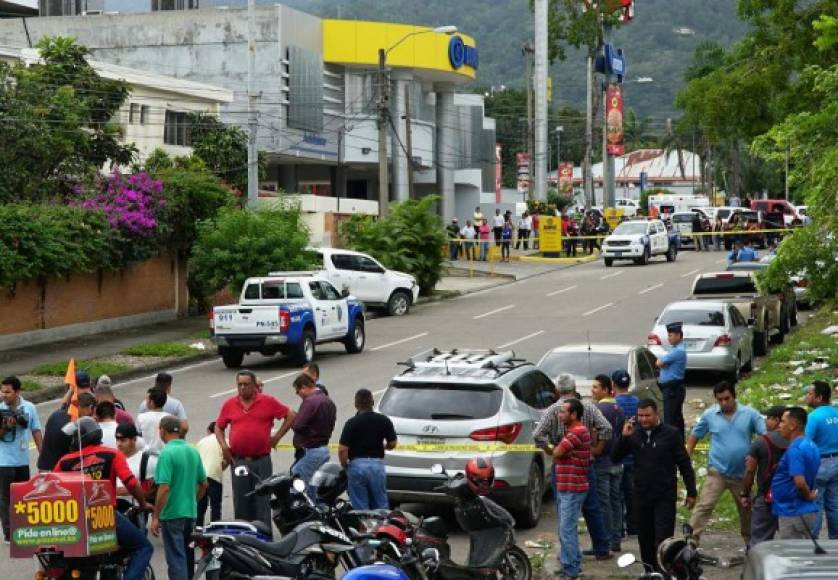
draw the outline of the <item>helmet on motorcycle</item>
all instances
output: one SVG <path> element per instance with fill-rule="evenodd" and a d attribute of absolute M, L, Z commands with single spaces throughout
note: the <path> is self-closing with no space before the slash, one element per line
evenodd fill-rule
<path fill-rule="evenodd" d="M 327 463 L 315 472 L 311 480 L 311 485 L 316 488 L 318 499 L 329 504 L 334 503 L 340 495 L 346 491 L 347 487 L 347 477 L 346 473 L 338 463 Z"/>
<path fill-rule="evenodd" d="M 466 465 L 465 475 L 468 486 L 476 495 L 487 495 L 493 487 L 495 475 L 494 469 L 491 460 L 480 457 L 471 459 Z"/>
<path fill-rule="evenodd" d="M 62 430 L 66 435 L 71 436 L 71 450 L 74 450 L 91 445 L 97 445 L 101 444 L 103 435 L 102 430 L 98 423 L 92 417 L 81 417 L 74 423 L 67 424 Z"/>
<path fill-rule="evenodd" d="M 665 540 L 658 547 L 657 555 L 659 566 L 666 572 L 674 578 L 678 580 L 688 580 L 691 578 L 700 576 L 700 569 L 694 570 L 698 566 L 697 551 L 693 541 L 672 537 Z"/>

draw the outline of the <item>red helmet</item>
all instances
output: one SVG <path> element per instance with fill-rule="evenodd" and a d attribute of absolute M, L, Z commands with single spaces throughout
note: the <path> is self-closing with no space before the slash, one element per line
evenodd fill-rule
<path fill-rule="evenodd" d="M 493 486 L 495 475 L 494 468 L 491 461 L 482 457 L 478 457 L 470 460 L 466 465 L 465 471 L 465 475 L 468 486 L 475 494 L 482 495 L 487 495 L 491 490 Z"/>

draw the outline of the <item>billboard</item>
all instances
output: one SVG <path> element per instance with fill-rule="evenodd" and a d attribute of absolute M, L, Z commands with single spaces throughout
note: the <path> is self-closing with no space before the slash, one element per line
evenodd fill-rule
<path fill-rule="evenodd" d="M 620 85 L 611 83 L 607 86 L 606 93 L 606 104 L 607 148 L 608 155 L 622 156 L 625 152 L 624 143 L 623 116 L 623 99 L 622 88 Z"/>
<path fill-rule="evenodd" d="M 573 162 L 561 162 L 559 165 L 558 190 L 560 195 L 567 198 L 573 198 Z"/>

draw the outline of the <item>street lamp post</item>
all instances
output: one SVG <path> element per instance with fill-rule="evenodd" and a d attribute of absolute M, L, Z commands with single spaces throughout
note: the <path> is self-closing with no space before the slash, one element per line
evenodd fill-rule
<path fill-rule="evenodd" d="M 378 52 L 378 150 L 379 176 L 379 216 L 384 217 L 389 211 L 389 179 L 387 157 L 387 126 L 389 122 L 389 101 L 390 93 L 389 80 L 386 75 L 386 60 L 389 53 L 410 37 L 428 33 L 455 34 L 459 29 L 455 26 L 442 26 L 434 28 L 416 31 L 407 34 L 387 49 L 381 48 Z M 412 163 L 412 159 L 408 159 L 408 163 Z"/>
<path fill-rule="evenodd" d="M 558 188 L 559 173 L 561 162 L 561 151 L 560 147 L 561 141 L 561 134 L 563 130 L 563 126 L 558 126 L 555 128 L 556 138 L 556 157 L 557 163 L 556 167 L 557 175 L 557 190 Z"/>

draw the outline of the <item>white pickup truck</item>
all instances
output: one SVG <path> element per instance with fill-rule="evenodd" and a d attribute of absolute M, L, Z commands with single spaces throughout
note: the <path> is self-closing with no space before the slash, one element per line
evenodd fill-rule
<path fill-rule="evenodd" d="M 653 256 L 664 256 L 668 262 L 675 261 L 677 253 L 677 242 L 674 236 L 671 237 L 664 223 L 660 220 L 631 220 L 620 223 L 611 234 L 604 239 L 601 248 L 601 253 L 606 267 L 612 266 L 614 260 L 632 260 L 638 264 L 646 265 Z"/>
<path fill-rule="evenodd" d="M 321 273 L 303 272 L 277 272 L 265 277 L 250 278 L 244 282 L 239 304 L 215 307 L 210 317 L 210 331 L 225 365 L 229 368 L 239 368 L 246 353 L 257 352 L 269 356 L 279 353 L 292 355 L 300 365 L 314 359 L 316 345 L 331 342 L 342 342 L 349 353 L 361 353 L 365 344 L 365 318 L 361 302 L 345 293 L 340 293 Z"/>
<path fill-rule="evenodd" d="M 407 314 L 410 308 L 417 300 L 420 289 L 414 277 L 408 274 L 387 269 L 369 255 L 349 250 L 330 248 L 319 248 L 312 250 L 319 255 L 320 265 L 328 278 L 338 289 L 347 288 L 352 295 L 369 307 L 385 308 L 391 316 L 401 316 Z"/>

